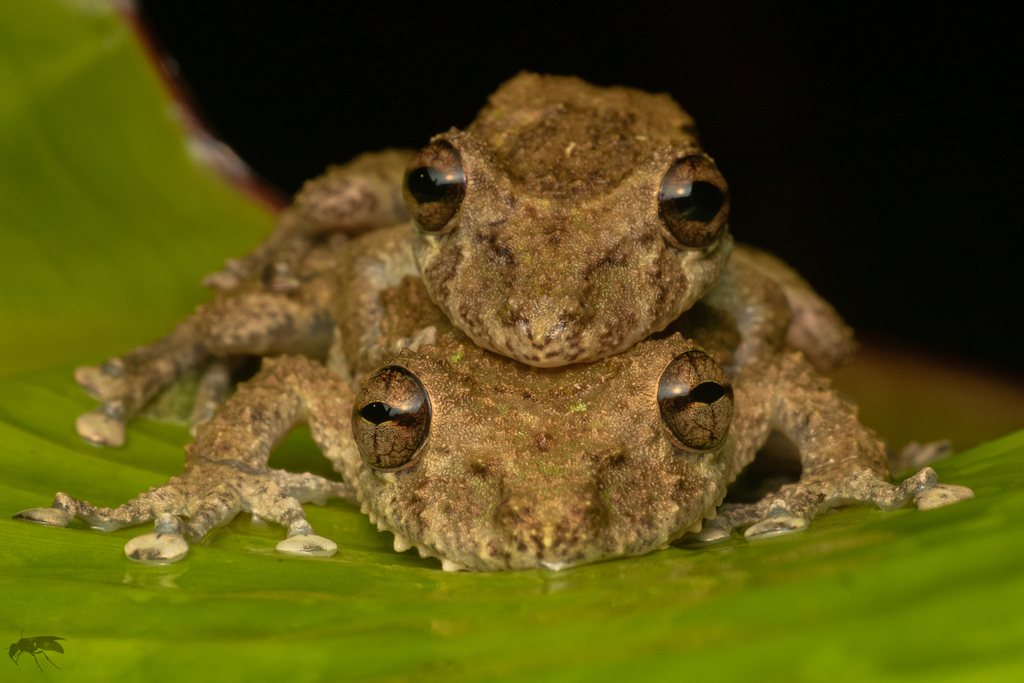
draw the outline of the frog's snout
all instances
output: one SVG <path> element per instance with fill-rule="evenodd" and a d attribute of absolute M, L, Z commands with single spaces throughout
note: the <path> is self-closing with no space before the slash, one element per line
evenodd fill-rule
<path fill-rule="evenodd" d="M 501 502 L 495 514 L 495 520 L 499 529 L 509 541 L 508 546 L 512 553 L 511 563 L 517 568 L 527 568 L 541 566 L 551 569 L 559 569 L 587 561 L 595 549 L 601 546 L 601 539 L 607 530 L 608 510 L 593 486 L 574 495 L 567 495 L 542 499 L 535 496 L 512 496 Z"/>
<path fill-rule="evenodd" d="M 584 344 L 590 321 L 590 307 L 584 303 L 550 298 L 539 301 L 531 301 L 524 297 L 510 297 L 502 302 L 498 311 L 498 316 L 506 331 L 505 351 L 522 362 L 539 367 L 556 366 L 583 360 L 592 360 L 585 352 Z"/>

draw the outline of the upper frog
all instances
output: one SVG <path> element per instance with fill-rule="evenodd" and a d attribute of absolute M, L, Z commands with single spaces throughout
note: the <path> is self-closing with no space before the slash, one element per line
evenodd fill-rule
<path fill-rule="evenodd" d="M 727 185 L 711 158 L 700 148 L 692 119 L 668 96 L 621 87 L 599 88 L 576 78 L 522 73 L 498 88 L 471 126 L 438 135 L 410 161 L 404 184 L 406 204 L 413 218 L 413 252 L 431 297 L 452 321 L 479 345 L 533 366 L 547 367 L 594 360 L 622 352 L 650 334 L 659 331 L 706 293 L 723 269 L 733 244 L 727 226 L 729 201 Z"/>

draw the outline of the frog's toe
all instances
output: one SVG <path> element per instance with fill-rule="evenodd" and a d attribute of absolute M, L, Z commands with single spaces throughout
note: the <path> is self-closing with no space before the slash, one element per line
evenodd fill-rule
<path fill-rule="evenodd" d="M 226 361 L 219 359 L 210 363 L 200 379 L 189 421 L 190 425 L 189 430 L 192 436 L 196 436 L 198 427 L 212 419 L 216 411 L 226 400 L 230 390 L 230 370 L 229 365 Z"/>
<path fill-rule="evenodd" d="M 790 509 L 784 501 L 780 499 L 772 501 L 768 508 L 765 517 L 745 530 L 744 537 L 748 540 L 777 536 L 801 531 L 807 528 L 808 522 L 805 518 L 793 515 Z"/>
<path fill-rule="evenodd" d="M 181 534 L 151 532 L 134 538 L 127 543 L 124 548 L 125 554 L 130 560 L 145 564 L 170 564 L 183 558 L 189 553 L 189 544 Z"/>
<path fill-rule="evenodd" d="M 180 518 L 165 512 L 159 516 L 155 524 L 154 531 L 134 538 L 125 545 L 124 551 L 127 558 L 138 563 L 160 565 L 173 563 L 185 557 L 189 551 L 189 545 L 181 532 L 184 526 Z"/>
<path fill-rule="evenodd" d="M 776 536 L 797 532 L 805 530 L 808 526 L 807 520 L 799 517 L 787 516 L 779 516 L 766 519 L 751 526 L 745 530 L 744 536 L 747 540 L 751 540 Z"/>
<path fill-rule="evenodd" d="M 124 377 L 124 363 L 120 359 L 114 358 L 99 366 L 81 366 L 75 369 L 74 376 L 77 384 L 87 393 L 98 400 L 106 401 L 123 395 L 126 389 L 126 383 Z"/>
<path fill-rule="evenodd" d="M 921 492 L 916 495 L 917 507 L 922 510 L 932 509 L 949 505 L 973 498 L 975 494 L 972 490 L 964 486 L 938 483 L 932 488 Z"/>
<path fill-rule="evenodd" d="M 713 528 L 702 529 L 702 532 L 688 534 L 682 538 L 683 543 L 687 545 L 709 545 L 718 543 L 731 539 L 731 534 L 723 529 Z"/>
<path fill-rule="evenodd" d="M 119 401 L 109 401 L 92 411 L 83 414 L 78 417 L 75 424 L 77 432 L 81 438 L 91 445 L 118 447 L 125 444 L 125 429 L 124 412 Z"/>
<path fill-rule="evenodd" d="M 202 280 L 202 286 L 211 289 L 219 291 L 228 291 L 237 288 L 241 282 L 241 277 L 227 269 L 207 274 Z"/>
<path fill-rule="evenodd" d="M 276 551 L 290 555 L 324 557 L 333 556 L 337 551 L 337 544 L 329 539 L 313 534 L 303 534 L 289 537 L 277 544 Z"/>
<path fill-rule="evenodd" d="M 47 508 L 34 508 L 21 511 L 14 515 L 13 519 L 25 520 L 50 526 L 61 527 L 66 527 L 74 516 L 74 511 L 58 508 L 51 507 Z"/>

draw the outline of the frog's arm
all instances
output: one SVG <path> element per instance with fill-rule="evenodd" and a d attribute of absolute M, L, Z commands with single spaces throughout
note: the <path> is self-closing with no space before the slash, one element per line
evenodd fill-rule
<path fill-rule="evenodd" d="M 885 449 L 873 432 L 859 422 L 856 407 L 829 388 L 827 379 L 818 374 L 800 353 L 787 352 L 746 367 L 734 381 L 736 417 L 731 428 L 738 452 L 730 480 L 750 461 L 774 429 L 790 439 L 800 453 L 802 472 L 799 482 L 783 486 L 777 494 L 770 494 L 755 504 L 722 506 L 717 517 L 698 534 L 698 539 L 708 541 L 725 539 L 733 527 L 751 525 L 744 533 L 748 539 L 802 530 L 817 515 L 832 507 L 854 503 L 873 504 L 884 510 L 897 509 L 914 500 L 921 509 L 943 506 L 973 497 L 973 492 L 962 486 L 939 484 L 934 470 L 926 467 L 896 487 L 889 483 Z"/>
<path fill-rule="evenodd" d="M 856 348 L 852 329 L 846 325 L 835 309 L 826 301 L 794 270 L 780 259 L 768 253 L 746 245 L 736 245 L 730 259 L 730 265 L 735 269 L 755 272 L 775 283 L 781 288 L 792 314 L 792 318 L 786 330 L 785 340 L 787 345 L 802 352 L 818 370 L 831 370 L 849 361 Z"/>
<path fill-rule="evenodd" d="M 716 283 L 700 302 L 718 311 L 734 324 L 741 337 L 726 368 L 732 376 L 755 362 L 773 356 L 785 345 L 787 332 L 792 320 L 792 314 L 783 290 L 776 282 L 758 270 L 735 258 L 735 251 Z"/>
<path fill-rule="evenodd" d="M 380 152 L 364 153 L 346 164 L 329 167 L 323 175 L 307 181 L 296 195 L 292 205 L 281 212 L 271 235 L 246 256 L 227 260 L 225 268 L 206 277 L 203 285 L 222 291 L 233 289 L 246 279 L 258 275 L 268 268 L 284 282 L 315 240 L 322 240 L 329 236 L 353 236 L 373 230 L 407 222 L 410 218 L 403 202 L 402 184 L 405 167 L 413 155 L 413 151 L 389 149 Z"/>
<path fill-rule="evenodd" d="M 229 521 L 242 510 L 287 527 L 289 537 L 276 547 L 288 554 L 329 555 L 336 551 L 335 543 L 315 535 L 304 514 L 301 502 L 314 501 L 321 504 L 329 497 L 343 497 L 356 502 L 355 491 L 351 484 L 331 481 L 311 474 L 296 474 L 267 467 L 270 452 L 295 425 L 308 421 L 314 439 L 347 482 L 355 481 L 359 462 L 351 432 L 352 393 L 347 385 L 315 361 L 301 357 L 285 357 L 264 360 L 264 367 L 251 381 L 244 383 L 213 419 L 200 427 L 196 440 L 188 446 L 185 473 L 115 509 L 100 508 L 58 492 L 51 508 L 35 508 L 18 513 L 15 518 L 64 527 L 76 516 L 105 532 L 156 519 L 154 532 L 132 539 L 124 549 L 129 558 L 145 562 L 173 562 L 188 554 L 187 539 L 198 543 L 209 531 Z"/>

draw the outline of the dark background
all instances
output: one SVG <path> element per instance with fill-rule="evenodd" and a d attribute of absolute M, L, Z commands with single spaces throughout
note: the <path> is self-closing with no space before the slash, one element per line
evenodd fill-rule
<path fill-rule="evenodd" d="M 306 179 L 365 150 L 422 146 L 432 134 L 468 124 L 494 87 L 521 69 L 579 76 L 601 85 L 620 84 L 672 94 L 697 120 L 705 146 L 727 178 L 732 192 L 731 228 L 737 238 L 778 254 L 798 269 L 868 340 L 935 352 L 957 365 L 987 365 L 1024 378 L 1024 348 L 1018 328 L 1024 302 L 1021 280 L 1021 71 L 1016 61 L 1022 40 L 1015 19 L 964 4 L 956 15 L 908 8 L 873 9 L 854 3 L 849 11 L 781 9 L 770 3 L 625 3 L 618 15 L 599 14 L 594 3 L 566 9 L 552 5 L 421 3 L 411 10 L 384 3 L 355 10 L 350 3 L 276 2 L 197 2 L 145 0 L 141 9 L 164 49 L 174 57 L 208 125 L 266 179 L 289 195 Z"/>

